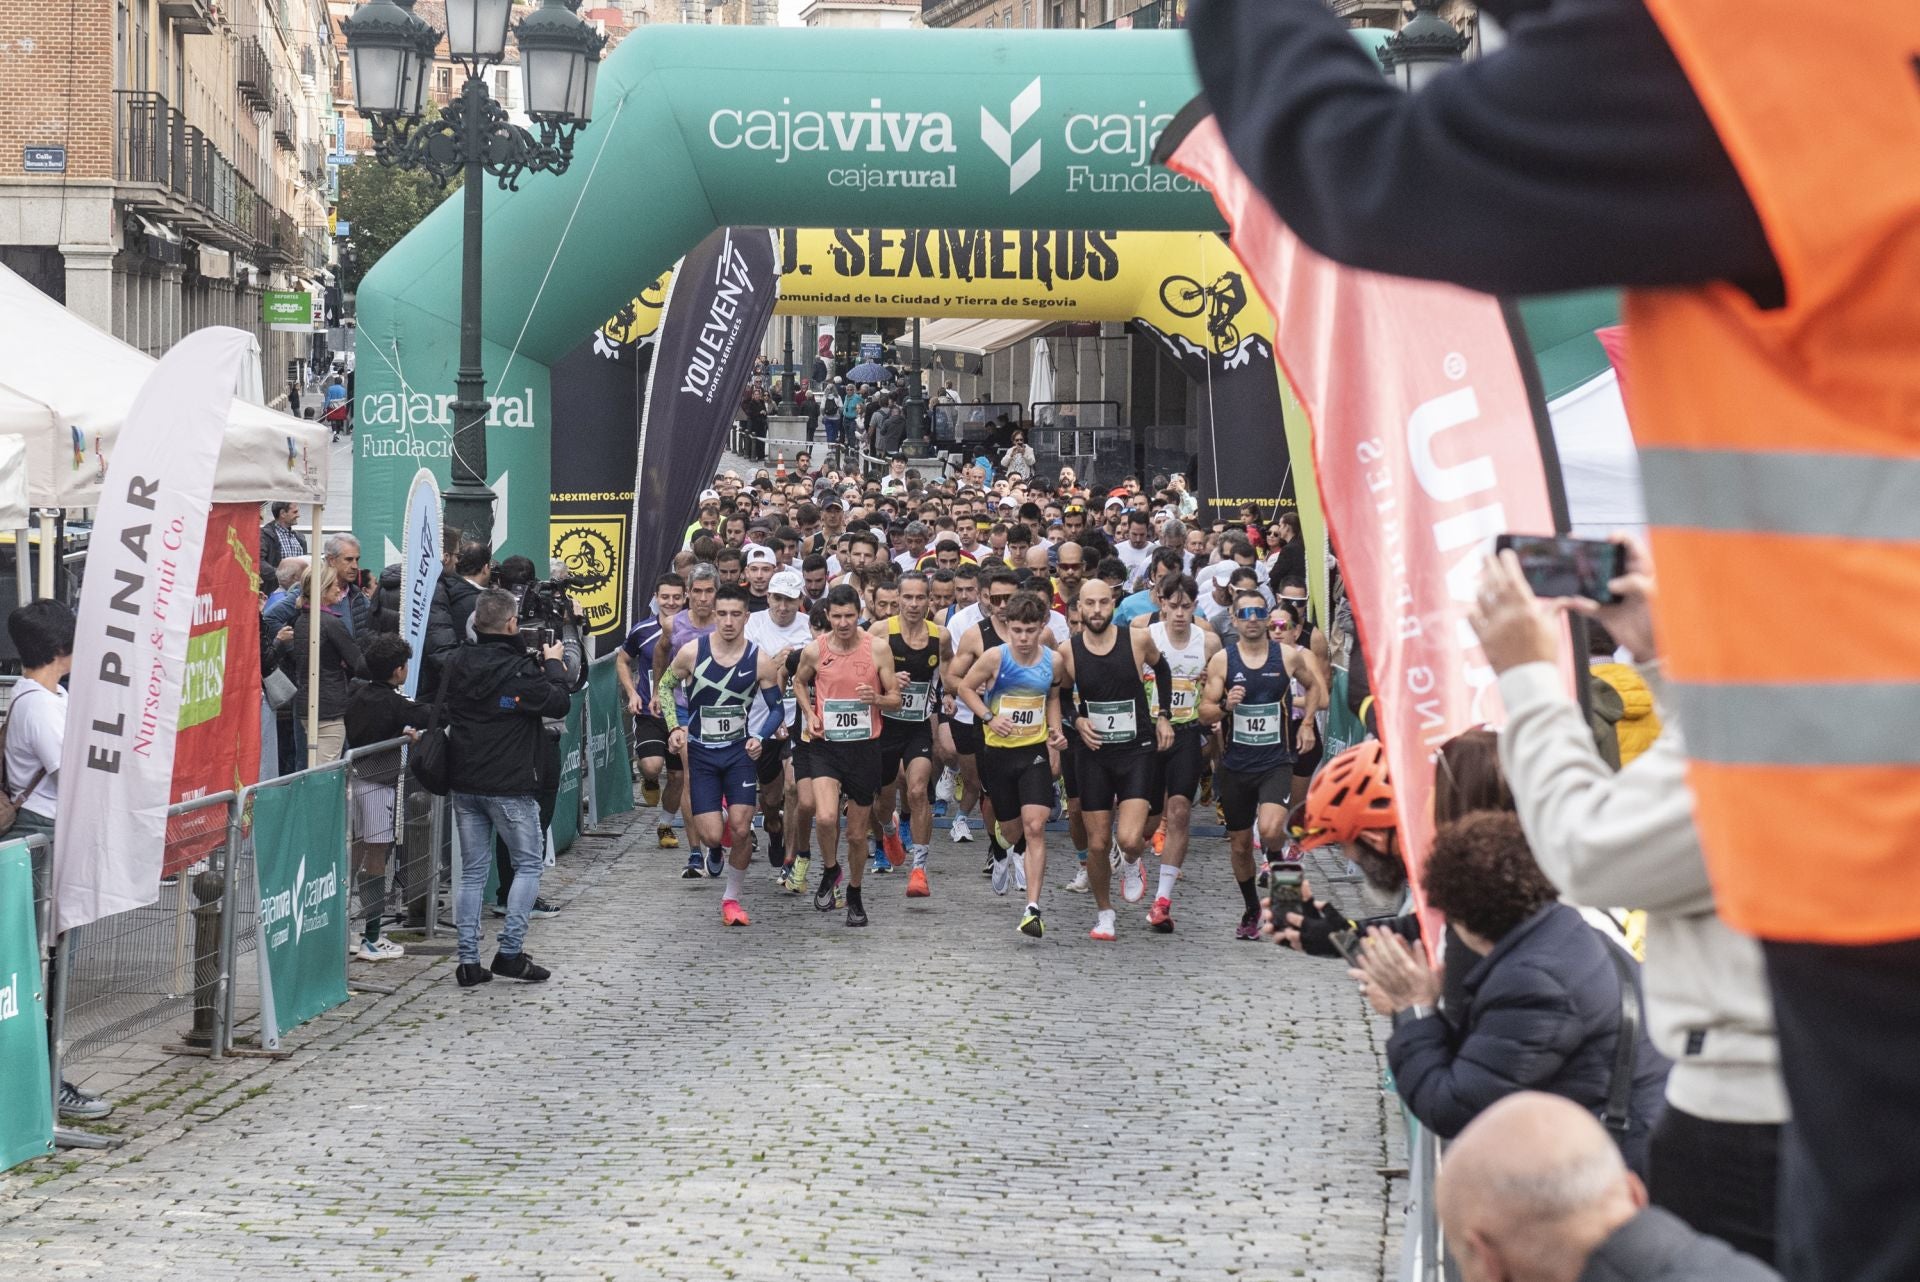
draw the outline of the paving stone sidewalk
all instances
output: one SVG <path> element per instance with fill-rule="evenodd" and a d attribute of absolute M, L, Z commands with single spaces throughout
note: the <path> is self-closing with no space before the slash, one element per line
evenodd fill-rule
<path fill-rule="evenodd" d="M 678 881 L 682 852 L 659 852 L 647 810 L 622 833 L 583 842 L 547 883 L 565 911 L 534 925 L 528 949 L 557 972 L 548 986 L 457 989 L 444 956 L 353 970 L 401 991 L 360 996 L 299 1032 L 288 1061 L 164 1058 L 119 1069 L 113 1127 L 128 1143 L 109 1153 L 63 1153 L 0 1176 L 0 1282 L 48 1278 L 786 1279 L 1237 1278 L 1362 1282 L 1389 1274 L 1399 1206 L 1382 1169 L 1402 1162 L 1380 1089 L 1380 1035 L 1339 966 L 1231 938 L 1238 905 L 1220 839 L 1197 842 L 1170 938 L 1147 932 L 1143 905 L 1122 905 L 1117 945 L 1086 941 L 1092 903 L 1049 887 L 1045 941 L 1017 936 L 1015 897 L 995 898 L 979 871 L 985 847 L 936 841 L 933 899 L 906 902 L 903 875 L 868 878 L 869 930 L 774 892 L 760 864 L 747 890 L 752 929 L 720 927 L 717 883 Z M 1070 875 L 1070 851 L 1048 873 L 1054 887 Z"/>

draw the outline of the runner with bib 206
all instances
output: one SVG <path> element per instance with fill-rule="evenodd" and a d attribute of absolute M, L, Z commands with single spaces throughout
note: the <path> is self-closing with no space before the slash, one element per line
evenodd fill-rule
<path fill-rule="evenodd" d="M 1172 745 L 1171 673 L 1145 631 L 1113 626 L 1115 599 L 1111 586 L 1098 578 L 1083 585 L 1077 599 L 1082 631 L 1058 650 L 1063 682 L 1074 684 L 1077 736 L 1071 747 L 1076 763 L 1080 806 L 1091 851 L 1104 853 L 1116 836 L 1123 858 L 1123 891 L 1129 903 L 1143 898 L 1146 827 L 1158 753 Z M 1109 897 L 1111 869 L 1107 858 L 1090 858 L 1087 868 L 1098 915 L 1088 938 L 1106 943 L 1115 940 L 1115 915 Z M 1156 674 L 1155 707 L 1150 709 L 1142 673 L 1149 668 Z"/>
<path fill-rule="evenodd" d="M 1038 897 L 1045 871 L 1045 829 L 1054 801 L 1054 768 L 1051 753 L 1067 746 L 1061 727 L 1059 686 L 1060 667 L 1047 643 L 1050 610 L 1047 601 L 1035 592 L 1014 593 L 1004 612 L 1005 643 L 986 649 L 969 668 L 955 692 L 982 725 L 981 776 L 996 815 L 1004 822 L 1017 815 L 1025 842 L 1025 879 L 1030 897 L 1018 927 L 1022 933 L 1037 939 L 1044 934 Z M 995 893 L 1005 894 L 1012 877 L 1011 859 L 1003 852 L 996 859 L 992 874 Z"/>
<path fill-rule="evenodd" d="M 1274 850 L 1283 848 L 1292 781 L 1293 748 L 1289 746 L 1286 720 L 1290 714 L 1290 677 L 1308 690 L 1297 744 L 1309 750 L 1314 742 L 1314 716 L 1327 702 L 1327 689 L 1308 654 L 1271 638 L 1267 600 L 1256 590 L 1244 590 L 1235 595 L 1231 609 L 1237 640 L 1208 661 L 1206 686 L 1200 710 L 1201 721 L 1222 726 L 1225 743 L 1214 781 L 1228 831 L 1233 872 L 1246 906 L 1235 936 L 1249 940 L 1258 939 L 1259 907 L 1251 833 L 1257 821 L 1263 845 Z"/>
<path fill-rule="evenodd" d="M 722 918 L 728 926 L 747 926 L 750 921 L 739 900 L 751 853 L 751 824 L 757 800 L 757 765 L 765 740 L 781 726 L 784 711 L 779 697 L 777 669 L 745 636 L 747 593 L 743 587 L 728 585 L 714 591 L 714 632 L 682 646 L 668 663 L 658 686 L 661 714 L 670 728 L 669 749 L 687 752 L 687 787 L 696 835 L 700 844 L 713 849 L 725 841 L 729 847 Z M 687 725 L 678 724 L 676 688 L 686 682 Z"/>
<path fill-rule="evenodd" d="M 814 906 L 822 912 L 834 909 L 842 873 L 839 865 L 841 801 L 846 800 L 845 832 L 851 870 L 846 895 L 846 926 L 863 927 L 869 923 L 860 894 L 870 811 L 880 783 L 880 711 L 900 708 L 901 698 L 890 645 L 861 631 L 859 624 L 861 604 L 857 589 L 842 583 L 830 589 L 825 600 L 829 633 L 805 646 L 793 677 L 796 696 L 806 705 L 816 831 L 824 866 Z"/>
<path fill-rule="evenodd" d="M 947 633 L 927 618 L 930 601 L 928 576 L 911 570 L 901 575 L 898 584 L 899 614 L 872 629 L 872 636 L 889 644 L 902 695 L 900 709 L 884 712 L 881 740 L 881 785 L 877 810 L 884 818 L 894 815 L 897 792 L 904 778 L 907 795 L 911 844 L 903 849 L 897 833 L 886 833 L 884 840 L 888 860 L 897 865 L 910 855 L 912 862 L 906 893 L 908 898 L 930 896 L 927 864 L 933 821 L 930 791 L 934 764 L 933 713 L 939 695 L 938 676 L 952 658 Z"/>

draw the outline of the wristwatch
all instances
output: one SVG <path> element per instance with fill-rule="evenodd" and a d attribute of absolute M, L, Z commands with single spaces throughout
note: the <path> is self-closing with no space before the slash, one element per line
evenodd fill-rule
<path fill-rule="evenodd" d="M 1417 1004 L 1397 1011 L 1391 1017 L 1391 1025 L 1396 1031 L 1405 1025 L 1432 1015 L 1436 1012 L 1433 1007 L 1421 1004 Z"/>

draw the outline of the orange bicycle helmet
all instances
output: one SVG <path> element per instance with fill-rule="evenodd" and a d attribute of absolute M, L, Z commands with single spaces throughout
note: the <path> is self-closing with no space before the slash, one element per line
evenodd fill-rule
<path fill-rule="evenodd" d="M 1391 830 L 1399 825 L 1394 790 L 1383 745 L 1377 741 L 1368 741 L 1347 750 L 1326 764 L 1313 778 L 1306 801 L 1290 817 L 1291 834 L 1303 850 L 1351 842 L 1364 830 Z"/>

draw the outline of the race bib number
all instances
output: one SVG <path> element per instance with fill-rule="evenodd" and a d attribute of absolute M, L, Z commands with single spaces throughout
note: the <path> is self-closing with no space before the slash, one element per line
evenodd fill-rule
<path fill-rule="evenodd" d="M 1197 718 L 1198 696 L 1198 688 L 1195 680 L 1176 676 L 1173 680 L 1171 696 L 1172 720 L 1178 723 L 1191 722 Z"/>
<path fill-rule="evenodd" d="M 997 715 L 1004 716 L 1012 725 L 1016 736 L 1031 732 L 1044 725 L 1045 713 L 1045 699 L 1038 695 L 1007 695 L 1000 698 L 995 709 Z"/>
<path fill-rule="evenodd" d="M 1087 703 L 1087 715 L 1099 739 L 1106 743 L 1126 742 L 1135 738 L 1137 731 L 1136 707 L 1133 700 L 1117 701 L 1095 701 Z"/>
<path fill-rule="evenodd" d="M 724 743 L 745 740 L 747 733 L 747 721 L 745 709 L 737 707 L 708 707 L 701 710 L 699 722 L 699 738 L 706 743 Z"/>
<path fill-rule="evenodd" d="M 887 712 L 888 716 L 898 720 L 920 722 L 928 720 L 930 712 L 931 682 L 907 682 L 902 684 L 902 706 L 895 712 Z"/>
<path fill-rule="evenodd" d="M 1276 702 L 1259 704 L 1242 703 L 1234 712 L 1233 743 L 1256 748 L 1281 744 L 1281 705 Z"/>
<path fill-rule="evenodd" d="M 862 700 L 829 699 L 824 702 L 823 713 L 825 736 L 828 741 L 859 741 L 871 738 L 871 706 Z"/>

